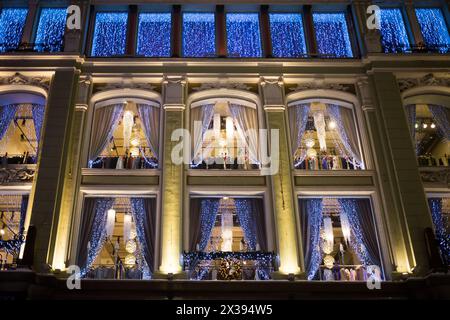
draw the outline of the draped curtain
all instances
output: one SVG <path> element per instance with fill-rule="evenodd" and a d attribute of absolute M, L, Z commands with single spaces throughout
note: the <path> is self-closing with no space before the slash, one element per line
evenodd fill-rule
<path fill-rule="evenodd" d="M 356 163 L 356 164 L 361 165 L 362 163 L 362 159 L 360 151 L 358 142 L 358 138 L 353 117 L 353 113 L 351 109 L 343 107 L 337 105 L 327 104 L 327 110 L 330 118 L 336 122 L 336 130 L 348 156 L 352 157 Z"/>
<path fill-rule="evenodd" d="M 87 197 L 84 202 L 82 221 L 81 226 L 81 230 L 78 247 L 78 264 L 82 269 L 81 275 L 84 276 L 90 269 L 101 250 L 106 236 L 106 229 L 107 211 L 113 207 L 114 202 L 114 198 L 91 198 Z"/>
<path fill-rule="evenodd" d="M 240 225 L 244 232 L 244 237 L 249 246 L 252 251 L 256 250 L 256 244 L 257 240 L 255 219 L 254 215 L 253 204 L 251 199 L 241 199 L 237 198 L 239 199 L 234 199 L 236 211 L 239 221 Z"/>
<path fill-rule="evenodd" d="M 292 149 L 294 160 L 294 166 L 297 166 L 303 162 L 306 157 L 306 151 L 300 149 L 303 136 L 305 132 L 309 114 L 310 108 L 309 104 L 299 104 L 289 108 L 289 118 L 291 131 L 291 139 Z"/>
<path fill-rule="evenodd" d="M 252 198 L 252 208 L 254 220 L 256 231 L 256 239 L 261 251 L 268 251 L 267 244 L 267 237 L 266 228 L 265 215 L 263 199 L 259 198 Z"/>
<path fill-rule="evenodd" d="M 189 235 L 190 239 L 189 246 L 189 250 L 192 252 L 197 250 L 196 246 L 200 243 L 201 239 L 201 224 L 200 220 L 201 212 L 201 204 L 202 198 L 190 198 L 189 225 Z"/>
<path fill-rule="evenodd" d="M 9 104 L 11 105 L 6 105 L 0 106 L 0 140 L 3 139 L 3 138 L 7 131 L 12 120 L 13 120 L 17 110 L 17 105 L 13 104 Z"/>
<path fill-rule="evenodd" d="M 319 268 L 322 258 L 322 254 L 320 248 L 320 230 L 323 222 L 322 203 L 322 199 L 318 198 L 313 199 L 300 199 L 300 218 L 302 229 L 303 242 L 302 240 L 307 280 L 313 280 Z"/>
<path fill-rule="evenodd" d="M 37 143 L 37 148 L 39 148 L 39 145 L 42 131 L 43 121 L 44 121 L 45 107 L 46 106 L 38 104 L 34 104 L 31 106 L 32 110 L 32 114 L 35 130 L 36 137 Z"/>
<path fill-rule="evenodd" d="M 444 106 L 436 105 L 431 105 L 431 103 L 428 107 L 432 115 L 433 119 L 436 123 L 438 129 L 443 136 L 446 140 L 450 141 L 450 108 Z"/>
<path fill-rule="evenodd" d="M 213 118 L 214 112 L 214 104 L 209 104 L 200 107 L 192 108 L 190 112 L 191 112 L 191 118 L 192 130 L 190 131 L 194 133 L 192 159 L 196 165 L 202 163 L 202 148 L 204 136 Z M 195 122 L 201 122 L 201 126 L 195 124 Z"/>
<path fill-rule="evenodd" d="M 160 112 L 159 108 L 149 105 L 141 104 L 137 104 L 138 113 L 142 123 L 144 132 L 145 132 L 146 139 L 151 150 L 155 158 L 159 159 L 159 150 L 158 146 L 159 138 L 159 134 Z"/>
<path fill-rule="evenodd" d="M 154 271 L 153 265 L 154 259 L 155 242 L 156 224 L 156 198 L 130 198 L 131 206 L 131 212 L 135 221 L 137 238 L 139 243 L 139 247 L 141 255 L 144 258 L 145 262 L 151 273 Z"/>
<path fill-rule="evenodd" d="M 371 212 L 370 203 L 367 199 L 350 199 L 342 198 L 338 200 L 341 210 L 341 215 L 346 215 L 348 219 L 351 231 L 350 244 L 357 255 L 361 263 L 366 266 L 371 265 L 376 265 L 380 267 L 381 265 L 373 220 Z"/>
<path fill-rule="evenodd" d="M 442 214 L 442 198 L 429 198 L 428 201 L 430 209 L 435 232 L 436 238 L 439 244 L 441 253 L 443 260 L 446 265 L 450 265 L 450 234 L 446 231 L 448 230 L 449 218 Z"/>
<path fill-rule="evenodd" d="M 27 210 L 28 206 L 29 196 L 28 194 L 22 196 L 20 214 L 19 233 L 21 236 L 22 234 L 23 236 L 26 217 Z"/>
<path fill-rule="evenodd" d="M 229 109 L 231 113 L 233 118 L 236 122 L 237 131 L 240 137 L 246 144 L 248 148 L 250 163 L 255 164 L 259 164 L 258 157 L 258 136 L 257 131 L 258 127 L 256 111 L 255 109 L 234 104 L 230 104 Z"/>
<path fill-rule="evenodd" d="M 98 157 L 108 144 L 111 139 L 116 128 L 118 124 L 124 109 L 124 104 L 118 104 L 99 108 L 95 111 L 91 145 L 89 158 L 90 164 Z"/>
<path fill-rule="evenodd" d="M 200 205 L 200 217 L 197 216 L 197 219 L 200 218 L 200 241 L 198 242 L 199 246 L 199 251 L 204 251 L 206 248 L 211 235 L 212 230 L 214 226 L 217 214 L 219 207 L 219 199 L 215 198 L 202 198 Z M 193 245 L 196 246 L 197 244 Z"/>

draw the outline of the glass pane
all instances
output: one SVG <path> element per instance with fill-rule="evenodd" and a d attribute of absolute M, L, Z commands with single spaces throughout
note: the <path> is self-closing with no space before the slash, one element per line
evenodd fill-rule
<path fill-rule="evenodd" d="M 423 8 L 421 9 L 416 9 L 416 13 L 421 29 L 424 40 L 426 45 L 431 48 L 438 50 L 442 53 L 446 53 L 450 51 L 450 37 L 445 19 L 442 12 L 439 8 Z"/>
<path fill-rule="evenodd" d="M 26 8 L 5 8 L 1 10 L 0 19 L 0 52 L 7 52 L 5 51 L 16 49 L 20 43 L 23 32 L 28 11 Z"/>
<path fill-rule="evenodd" d="M 208 57 L 216 55 L 215 38 L 215 13 L 183 13 L 183 56 L 188 57 Z"/>
<path fill-rule="evenodd" d="M 410 51 L 410 44 L 401 10 L 399 9 L 381 9 L 381 36 L 382 44 L 385 53 L 405 52 Z"/>
<path fill-rule="evenodd" d="M 304 32 L 302 20 L 302 16 L 300 14 L 280 13 L 273 13 L 269 14 L 272 45 L 273 57 L 285 57 L 292 58 L 305 56 L 307 52 Z"/>
<path fill-rule="evenodd" d="M 124 55 L 126 48 L 126 41 L 127 27 L 128 13 L 124 12 L 116 12 L 112 13 L 100 12 L 96 14 L 96 17 L 94 35 L 92 47 L 92 56 L 105 56 Z"/>
<path fill-rule="evenodd" d="M 141 13 L 139 16 L 138 39 L 137 50 L 137 54 L 149 57 L 169 57 L 171 53 L 171 13 Z"/>
<path fill-rule="evenodd" d="M 35 50 L 42 52 L 43 51 L 57 52 L 62 51 L 64 33 L 65 29 L 67 13 L 65 8 L 44 8 L 41 12 L 36 36 L 35 45 Z"/>
<path fill-rule="evenodd" d="M 233 57 L 262 57 L 262 51 L 260 34 L 259 23 L 259 15 L 256 13 L 231 13 L 226 15 L 227 46 L 228 56 Z"/>
<path fill-rule="evenodd" d="M 349 57 L 353 57 L 352 49 L 346 18 L 344 13 L 313 13 L 313 24 L 314 24 L 318 53 L 323 57 L 338 58 Z"/>

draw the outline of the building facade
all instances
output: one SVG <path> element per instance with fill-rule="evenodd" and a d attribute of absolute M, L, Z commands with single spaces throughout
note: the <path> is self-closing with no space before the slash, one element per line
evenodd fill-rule
<path fill-rule="evenodd" d="M 221 5 L 203 1 L 26 1 L 5 1 L 0 8 L 0 43 L 1 167 L 0 202 L 2 209 L 2 263 L 6 269 L 28 262 L 35 271 L 62 274 L 71 266 L 78 265 L 83 277 L 98 279 L 289 279 L 366 281 L 371 275 L 383 281 L 415 276 L 423 277 L 449 265 L 448 215 L 450 211 L 449 172 L 450 72 L 449 2 L 443 1 L 387 1 L 379 4 L 379 30 L 368 25 L 370 1 L 271 1 L 262 5 L 254 1 L 221 1 Z"/>

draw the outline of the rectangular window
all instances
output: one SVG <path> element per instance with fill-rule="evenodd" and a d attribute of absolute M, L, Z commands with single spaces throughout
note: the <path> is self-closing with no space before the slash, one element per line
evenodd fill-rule
<path fill-rule="evenodd" d="M 262 52 L 260 31 L 259 22 L 259 15 L 256 13 L 230 13 L 226 15 L 227 48 L 229 57 L 262 57 Z"/>
<path fill-rule="evenodd" d="M 401 10 L 397 8 L 392 9 L 381 9 L 381 15 L 380 19 L 381 25 L 381 40 L 384 52 L 387 53 L 397 53 L 406 52 L 410 51 L 410 44 L 405 24 Z"/>
<path fill-rule="evenodd" d="M 183 13 L 183 31 L 182 35 L 183 47 L 183 56 L 188 57 L 211 57 L 216 56 L 215 22 L 215 13 Z"/>
<path fill-rule="evenodd" d="M 54 52 L 58 52 L 62 51 L 64 34 L 65 30 L 67 13 L 65 8 L 43 8 L 41 11 L 39 21 L 35 42 L 34 50 L 41 52 L 45 51 Z"/>
<path fill-rule="evenodd" d="M 126 50 L 127 26 L 128 16 L 128 12 L 97 12 L 95 20 L 95 27 L 92 46 L 92 56 L 98 56 L 102 57 L 109 56 L 121 55 L 125 54 Z"/>
<path fill-rule="evenodd" d="M 318 52 L 321 57 L 340 58 L 353 57 L 352 47 L 347 23 L 345 13 L 313 13 L 313 21 Z"/>
<path fill-rule="evenodd" d="M 302 18 L 301 14 L 289 13 L 269 13 L 273 57 L 285 57 L 289 58 L 304 57 L 307 52 L 304 32 Z"/>
<path fill-rule="evenodd" d="M 169 57 L 171 54 L 171 13 L 141 13 L 139 16 L 137 54 L 148 57 Z"/>
<path fill-rule="evenodd" d="M 16 49 L 19 45 L 22 37 L 23 31 L 25 25 L 28 9 L 24 8 L 5 8 L 1 10 L 0 17 L 0 52 L 5 52 Z"/>
<path fill-rule="evenodd" d="M 450 37 L 446 22 L 441 9 L 437 8 L 421 8 L 416 10 L 416 15 L 421 28 L 421 31 L 426 45 L 431 49 L 442 53 L 446 53 L 450 52 Z"/>

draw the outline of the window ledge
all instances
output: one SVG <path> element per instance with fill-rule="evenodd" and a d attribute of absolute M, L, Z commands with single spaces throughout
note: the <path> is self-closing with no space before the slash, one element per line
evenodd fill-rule
<path fill-rule="evenodd" d="M 82 175 L 85 176 L 160 176 L 160 169 L 100 169 L 82 168 Z"/>
<path fill-rule="evenodd" d="M 294 176 L 373 176 L 376 172 L 372 170 L 305 170 L 295 169 L 293 170 Z"/>
<path fill-rule="evenodd" d="M 259 170 L 239 170 L 231 169 L 227 170 L 213 169 L 188 169 L 188 175 L 191 176 L 261 176 L 261 171 Z"/>

